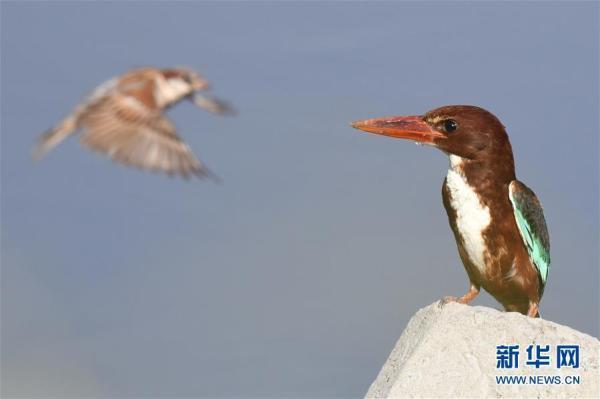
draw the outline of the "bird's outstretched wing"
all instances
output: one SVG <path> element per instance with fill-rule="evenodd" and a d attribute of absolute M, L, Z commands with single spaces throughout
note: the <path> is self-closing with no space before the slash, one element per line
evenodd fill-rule
<path fill-rule="evenodd" d="M 212 177 L 210 171 L 200 163 L 191 150 L 178 136 L 174 126 L 159 110 L 149 108 L 135 97 L 120 93 L 101 98 L 91 105 L 81 117 L 80 122 L 85 131 L 81 139 L 83 145 L 93 150 L 107 154 L 115 160 L 124 164 L 155 171 L 163 171 L 169 174 L 179 174 L 186 178 L 190 175 L 196 175 L 200 177 Z"/>
<path fill-rule="evenodd" d="M 517 180 L 513 180 L 509 185 L 509 196 L 513 209 L 518 228 L 531 260 L 537 269 L 541 284 L 541 297 L 546 282 L 550 266 L 550 248 L 549 237 L 542 207 L 534 192 L 525 185 Z"/>
<path fill-rule="evenodd" d="M 229 116 L 237 114 L 235 110 L 229 103 L 212 96 L 202 95 L 197 93 L 193 95 L 193 101 L 197 106 L 206 110 L 212 113 L 224 115 Z"/>

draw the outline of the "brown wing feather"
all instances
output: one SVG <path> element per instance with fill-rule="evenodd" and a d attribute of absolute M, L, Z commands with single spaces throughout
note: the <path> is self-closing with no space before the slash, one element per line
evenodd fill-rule
<path fill-rule="evenodd" d="M 172 123 L 158 111 L 150 110 L 136 98 L 119 93 L 102 99 L 90 106 L 86 113 L 81 117 L 81 123 L 86 129 L 81 139 L 82 144 L 91 149 L 108 155 L 118 162 L 148 170 L 159 170 L 171 174 L 179 174 L 185 177 L 194 174 L 202 177 L 210 176 L 210 172 L 196 158 L 189 147 L 179 138 Z"/>

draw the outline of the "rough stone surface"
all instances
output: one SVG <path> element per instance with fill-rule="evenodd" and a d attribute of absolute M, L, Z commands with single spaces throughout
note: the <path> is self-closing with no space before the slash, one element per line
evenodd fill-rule
<path fill-rule="evenodd" d="M 442 307 L 435 303 L 420 310 L 413 316 L 382 369 L 366 394 L 367 398 L 520 398 L 524 397 L 545 398 L 600 398 L 600 374 L 599 365 L 600 343 L 598 339 L 570 328 L 546 320 L 529 318 L 517 313 L 507 313 L 484 307 L 469 306 L 451 303 Z M 562 383 L 558 385 L 538 385 L 496 384 L 497 375 L 536 376 L 560 376 Z M 560 344 L 580 344 L 580 368 L 556 368 L 556 346 Z M 496 345 L 509 345 L 519 344 L 519 367 L 515 369 L 497 369 Z M 526 349 L 530 344 L 550 345 L 550 365 L 537 368 L 525 364 L 528 359 Z M 564 384 L 566 376 L 580 376 L 580 385 Z"/>

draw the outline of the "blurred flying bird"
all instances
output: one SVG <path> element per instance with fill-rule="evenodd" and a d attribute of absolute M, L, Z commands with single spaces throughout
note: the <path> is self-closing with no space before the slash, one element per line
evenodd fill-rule
<path fill-rule="evenodd" d="M 470 291 L 460 298 L 447 297 L 442 300 L 441 304 L 453 301 L 466 304 L 476 297 L 482 287 L 504 306 L 507 311 L 515 311 L 534 317 L 539 316 L 538 307 L 543 294 L 550 266 L 550 247 L 548 233 L 541 204 L 532 190 L 516 179 L 512 149 L 505 128 L 493 114 L 481 108 L 473 106 L 445 106 L 428 112 L 424 115 L 387 117 L 354 122 L 351 126 L 369 132 L 399 138 L 407 139 L 434 146 L 450 156 L 450 165 L 442 189 L 443 202 L 456 240 L 460 257 L 470 280 Z"/>
<path fill-rule="evenodd" d="M 191 175 L 202 177 L 212 177 L 211 173 L 195 156 L 188 145 L 184 143 L 178 135 L 174 126 L 164 114 L 164 110 L 184 99 L 188 99 L 207 111 L 218 114 L 232 114 L 233 110 L 226 103 L 198 92 L 208 90 L 209 85 L 205 78 L 192 69 L 181 67 L 169 69 L 160 69 L 148 67 L 132 70 L 107 81 L 96 88 L 66 117 L 57 125 L 41 136 L 33 152 L 34 159 L 38 159 L 69 136 L 82 129 L 81 143 L 90 149 L 108 155 L 120 163 L 152 171 L 162 171 L 170 175 L 178 174 L 185 178 Z"/>

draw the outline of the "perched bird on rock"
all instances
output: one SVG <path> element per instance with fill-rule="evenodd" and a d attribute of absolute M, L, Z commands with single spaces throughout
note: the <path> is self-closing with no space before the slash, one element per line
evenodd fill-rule
<path fill-rule="evenodd" d="M 108 155 L 120 163 L 148 170 L 165 172 L 170 175 L 210 177 L 211 173 L 195 156 L 187 144 L 177 135 L 175 127 L 163 112 L 183 99 L 189 99 L 202 108 L 216 114 L 229 114 L 233 111 L 228 105 L 217 99 L 199 94 L 209 87 L 208 82 L 198 73 L 191 69 L 182 67 L 167 69 L 148 68 L 133 69 L 120 76 L 110 79 L 96 88 L 66 117 L 57 125 L 41 136 L 33 154 L 34 158 L 38 159 L 70 135 L 82 130 L 81 143 L 92 150 Z"/>
<path fill-rule="evenodd" d="M 539 317 L 538 307 L 543 294 L 550 266 L 550 244 L 542 207 L 534 192 L 516 178 L 512 149 L 505 128 L 493 114 L 479 107 L 462 105 L 453 105 L 435 109 L 419 116 L 399 116 L 371 119 L 354 122 L 351 126 L 364 131 L 392 137 L 407 139 L 434 146 L 450 156 L 450 165 L 442 189 L 443 203 L 456 240 L 460 257 L 468 275 L 470 283 L 470 290 L 461 297 L 447 297 L 442 300 L 442 304 L 452 301 L 467 303 L 474 299 L 482 287 L 504 306 L 507 311 L 515 311 L 534 317 Z"/>

